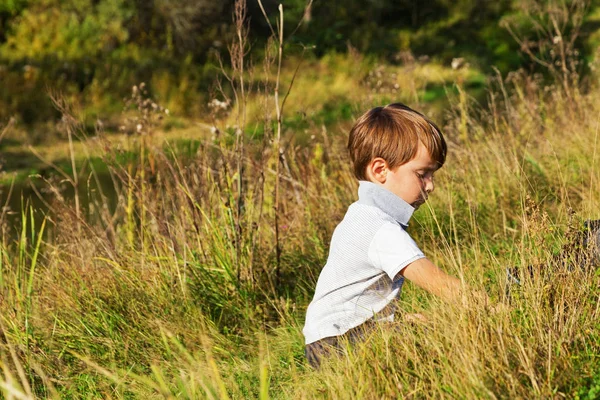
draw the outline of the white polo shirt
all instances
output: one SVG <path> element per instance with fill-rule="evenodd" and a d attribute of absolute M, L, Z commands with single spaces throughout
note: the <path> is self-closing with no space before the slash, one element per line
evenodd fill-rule
<path fill-rule="evenodd" d="M 341 335 L 351 329 L 360 325 L 381 311 L 377 319 L 393 320 L 394 308 L 391 302 L 399 295 L 404 278 L 398 273 L 405 267 L 412 262 L 425 256 L 405 229 L 415 209 L 396 195 L 380 186 L 368 181 L 359 181 L 358 201 L 350 205 L 346 214 L 333 233 L 327 262 L 320 274 L 313 299 L 308 308 L 303 332 L 306 344 L 328 337 Z"/>

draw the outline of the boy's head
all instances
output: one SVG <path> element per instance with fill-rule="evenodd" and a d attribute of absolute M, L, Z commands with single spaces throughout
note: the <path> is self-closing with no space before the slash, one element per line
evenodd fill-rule
<path fill-rule="evenodd" d="M 350 132 L 348 148 L 353 164 L 354 173 L 357 179 L 370 181 L 381 184 L 409 203 L 417 207 L 425 201 L 429 192 L 433 190 L 433 173 L 444 164 L 447 151 L 447 145 L 439 128 L 425 116 L 400 103 L 395 103 L 382 107 L 377 107 L 363 114 L 356 122 Z M 413 182 L 415 176 L 420 179 Z M 421 192 L 418 196 L 413 193 Z"/>

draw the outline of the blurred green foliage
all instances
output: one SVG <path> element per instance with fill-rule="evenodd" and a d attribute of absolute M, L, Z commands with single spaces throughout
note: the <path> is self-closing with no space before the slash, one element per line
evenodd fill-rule
<path fill-rule="evenodd" d="M 47 96 L 48 87 L 60 91 L 62 95 L 84 104 L 91 119 L 120 111 L 122 100 L 134 84 L 144 81 L 162 104 L 185 116 L 202 112 L 218 70 L 218 56 L 227 62 L 227 44 L 233 36 L 232 18 L 233 0 L 216 1 L 208 0 L 3 0 L 0 5 L 0 123 L 13 115 L 26 124 L 52 120 L 58 116 Z M 358 51 L 396 63 L 430 59 L 449 65 L 453 59 L 461 57 L 484 73 L 490 73 L 494 66 L 504 73 L 532 64 L 519 51 L 519 45 L 502 23 L 507 21 L 525 37 L 539 37 L 540 33 L 536 26 L 535 6 L 553 2 L 506 0 L 491 1 L 483 0 L 378 0 L 316 1 L 306 10 L 306 0 L 282 0 L 286 19 L 285 27 L 289 45 L 288 54 L 309 46 L 317 58 L 332 52 Z M 578 45 L 582 50 L 581 58 L 590 59 L 598 42 L 598 6 L 595 0 L 586 7 Z M 270 32 L 257 1 L 248 0 L 248 18 L 253 49 L 260 53 Z M 275 23 L 279 0 L 263 0 L 264 8 Z M 566 8 L 579 0 L 560 2 Z M 304 17 L 306 22 L 296 30 L 298 22 Z M 568 20 L 563 29 L 569 30 Z"/>

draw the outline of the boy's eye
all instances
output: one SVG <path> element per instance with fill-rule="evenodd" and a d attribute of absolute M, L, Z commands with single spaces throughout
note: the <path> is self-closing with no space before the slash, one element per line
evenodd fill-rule
<path fill-rule="evenodd" d="M 433 181 L 433 172 L 429 172 L 425 173 L 421 172 L 415 172 L 415 174 L 420 178 L 418 179 L 424 180 L 428 178 L 431 178 Z"/>

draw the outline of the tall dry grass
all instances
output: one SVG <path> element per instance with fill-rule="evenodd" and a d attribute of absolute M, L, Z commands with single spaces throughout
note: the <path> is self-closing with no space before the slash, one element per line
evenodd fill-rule
<path fill-rule="evenodd" d="M 2 236 L 0 288 L 1 331 L 0 340 L 0 388 L 5 398 L 387 398 L 410 397 L 501 398 L 596 397 L 600 389 L 598 352 L 600 347 L 598 258 L 580 256 L 591 253 L 577 237 L 584 220 L 598 217 L 600 194 L 598 167 L 598 92 L 594 86 L 563 88 L 520 72 L 491 84 L 489 107 L 479 107 L 464 93 L 453 100 L 445 128 L 450 150 L 430 202 L 417 212 L 409 230 L 429 258 L 473 288 L 485 290 L 498 308 L 482 307 L 467 297 L 462 307 L 445 304 L 406 284 L 400 303 L 402 312 L 420 311 L 429 317 L 427 323 L 391 323 L 315 371 L 304 362 L 302 329 L 304 312 L 327 254 L 330 235 L 357 193 L 345 148 L 349 121 L 326 127 L 317 123 L 304 125 L 302 143 L 285 124 L 285 110 L 275 119 L 273 109 L 275 78 L 288 86 L 294 73 L 274 72 L 277 64 L 266 63 L 264 86 L 234 86 L 242 98 L 263 100 L 261 120 L 245 108 L 235 108 L 249 119 L 232 130 L 225 125 L 237 116 L 216 118 L 213 134 L 181 150 L 176 142 L 157 147 L 152 140 L 164 111 L 138 86 L 132 95 L 129 141 L 116 144 L 101 132 L 91 140 L 80 134 L 92 154 L 102 153 L 116 192 L 116 207 L 100 192 L 85 210 L 65 197 L 56 196 L 46 217 L 25 207 L 16 241 L 9 233 Z M 374 101 L 366 78 L 348 101 L 363 104 Z M 78 184 L 101 180 L 90 162 L 79 169 Z M 522 284 L 506 287 L 506 269 L 515 267 Z"/>

